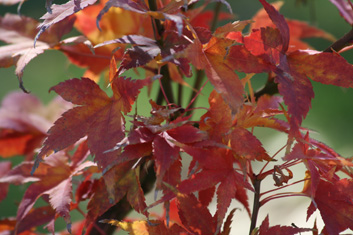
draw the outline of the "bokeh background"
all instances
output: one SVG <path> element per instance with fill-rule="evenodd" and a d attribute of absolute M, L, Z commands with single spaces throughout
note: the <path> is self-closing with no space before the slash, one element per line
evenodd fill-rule
<path fill-rule="evenodd" d="M 344 157 L 353 157 L 353 89 L 345 89 L 333 86 L 323 85 L 312 81 L 314 87 L 315 97 L 312 103 L 312 107 L 302 125 L 315 131 L 312 136 L 324 142 L 333 148 Z M 25 87 L 34 95 L 39 97 L 45 104 L 55 97 L 55 92 L 48 93 L 49 88 L 60 82 L 75 77 L 82 77 L 84 69 L 71 65 L 61 52 L 52 50 L 40 55 L 29 63 L 25 70 L 23 78 Z M 337 9 L 329 0 L 285 0 L 280 12 L 287 18 L 306 21 L 326 31 L 339 38 L 352 28 L 341 18 Z M 280 224 L 289 226 L 294 222 L 297 226 L 312 227 L 315 215 L 306 223 L 306 208 L 311 202 L 307 199 L 292 198 L 288 199 L 282 199 L 269 203 L 260 209 L 259 224 L 269 212 L 271 225 Z M 4 201 L 0 202 L 0 218 L 16 215 L 17 206 L 20 201 L 26 186 L 11 186 L 9 195 Z M 254 14 L 261 8 L 261 4 L 256 0 L 229 0 L 237 20 L 251 19 Z M 274 153 L 286 143 L 286 136 L 270 130 L 254 131 L 263 143 L 270 155 Z M 10 92 L 18 89 L 18 82 L 14 72 L 14 67 L 0 69 L 0 100 Z M 38 19 L 47 12 L 44 6 L 45 1 L 29 0 L 22 5 L 21 14 Z M 233 234 L 248 234 L 250 220 L 241 207 L 235 214 L 233 221 Z M 317 50 L 323 50 L 329 46 L 331 42 L 321 39 L 310 39 L 306 40 Z M 17 6 L 0 6 L 0 12 L 2 16 L 7 12 L 17 13 Z M 265 75 L 253 80 L 253 87 L 260 88 L 265 82 Z M 139 107 L 139 113 L 148 112 L 148 105 L 143 105 L 148 99 L 144 98 Z M 342 54 L 349 62 L 353 64 L 353 51 L 349 51 Z M 300 178 L 304 175 L 305 169 L 299 166 L 294 173 Z M 273 186 L 273 181 L 264 181 L 263 189 Z M 22 161 L 21 156 L 13 158 L 14 165 Z M 209 84 L 204 92 L 205 96 L 211 91 L 212 87 Z M 197 104 L 207 107 L 207 98 Z M 63 228 L 64 222 L 59 220 L 58 226 Z M 232 207 L 240 207 L 239 203 L 233 202 Z M 57 0 L 53 3 L 60 4 L 67 1 Z M 302 184 L 291 190 L 301 190 Z M 215 205 L 211 205 L 212 209 L 215 212 Z M 153 195 L 148 199 L 153 201 Z M 129 76 L 136 76 L 132 72 Z M 152 99 L 156 92 L 152 92 Z M 216 6 L 211 4 L 209 8 Z M 221 21 L 219 25 L 226 23 Z M 145 89 L 142 95 L 146 95 Z"/>

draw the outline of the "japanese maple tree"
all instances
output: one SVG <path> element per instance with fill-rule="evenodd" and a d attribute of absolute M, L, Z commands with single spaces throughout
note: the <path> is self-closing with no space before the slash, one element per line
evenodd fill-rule
<path fill-rule="evenodd" d="M 0 40 L 5 43 L 0 48 L 0 67 L 15 66 L 21 92 L 10 93 L 3 101 L 0 110 L 0 156 L 6 160 L 0 162 L 0 201 L 6 198 L 10 184 L 29 184 L 19 204 L 16 218 L 0 218 L 0 234 L 39 234 L 43 225 L 50 233 L 55 234 L 55 221 L 62 216 L 68 227 L 62 233 L 83 234 L 111 234 L 118 228 L 133 234 L 237 234 L 237 221 L 232 223 L 233 215 L 239 212 L 230 206 L 233 199 L 240 203 L 248 215 L 251 222 L 248 234 L 296 234 L 304 232 L 315 234 L 338 234 L 347 229 L 353 229 L 353 184 L 352 159 L 342 157 L 333 149 L 312 137 L 310 127 L 303 127 L 302 123 L 310 110 L 314 92 L 311 81 L 353 89 L 353 67 L 339 54 L 352 48 L 353 29 L 337 41 L 332 35 L 305 22 L 285 18 L 279 12 L 282 2 L 269 3 L 265 0 L 259 0 L 263 7 L 252 19 L 232 22 L 217 27 L 217 19 L 233 20 L 233 11 L 226 0 L 215 0 L 213 11 L 208 8 L 209 1 L 185 0 L 68 0 L 66 4 L 58 5 L 46 0 L 47 13 L 38 21 L 26 16 L 8 13 L 0 18 Z M 57 50 L 63 52 L 71 63 L 86 69 L 84 75 L 61 82 L 49 89 L 59 97 L 46 106 L 27 90 L 22 78 L 27 63 L 47 50 Z M 277 199 L 295 196 L 308 197 L 311 202 L 307 210 L 307 220 L 318 210 L 325 225 L 321 230 L 314 224 L 301 228 L 295 225 L 270 225 L 269 215 L 261 222 L 257 218 L 262 206 Z M 287 136 L 286 146 L 279 146 L 276 154 L 270 155 L 253 131 L 262 128 L 268 128 Z M 347 23 L 353 26 L 353 5 L 351 1 L 331 0 Z M 325 51 L 316 51 L 303 39 L 312 37 L 324 38 L 328 45 Z M 252 83 L 262 73 L 267 74 L 267 81 L 263 88 L 254 91 Z M 149 100 L 150 114 L 141 112 L 136 104 L 138 99 Z M 305 177 L 298 180 L 291 169 L 300 164 L 306 167 Z M 140 97 L 143 88 L 158 90 L 156 97 Z M 266 191 L 261 191 L 261 182 L 272 178 L 273 188 Z M 25 155 L 23 163 L 12 166 L 10 158 L 17 155 Z M 128 213 L 133 210 L 141 214 L 145 219 L 127 219 Z M 156 196 L 153 203 L 147 204 L 144 196 L 153 190 Z M 280 191 L 301 183 L 303 187 L 299 192 Z M 82 221 L 71 221 L 71 211 L 82 213 Z M 208 97 L 209 107 L 197 106 L 196 100 Z M 208 96 L 201 95 L 207 83 L 211 83 L 213 90 Z M 159 204 L 163 204 L 163 213 L 155 214 L 150 210 Z M 100 79 L 110 88 L 109 96 L 98 84 Z M 24 0 L 0 1 L 4 4 L 22 4 Z M 209 207 L 215 197 L 216 212 L 212 214 Z M 192 90 L 191 99 L 182 92 L 184 88 Z M 67 36 L 74 29 L 81 35 Z M 45 205 L 34 205 L 41 198 Z M 220 11 L 222 5 L 226 6 L 227 12 Z"/>

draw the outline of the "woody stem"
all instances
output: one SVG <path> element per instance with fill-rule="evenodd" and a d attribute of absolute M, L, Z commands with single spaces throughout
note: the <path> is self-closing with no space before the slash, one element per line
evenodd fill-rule
<path fill-rule="evenodd" d="M 253 208 L 251 220 L 251 224 L 250 228 L 249 235 L 251 235 L 253 230 L 255 229 L 258 215 L 259 210 L 261 205 L 260 202 L 260 193 L 261 179 L 258 179 L 258 175 L 254 175 L 253 184 L 255 193 L 254 198 L 253 204 Z"/>

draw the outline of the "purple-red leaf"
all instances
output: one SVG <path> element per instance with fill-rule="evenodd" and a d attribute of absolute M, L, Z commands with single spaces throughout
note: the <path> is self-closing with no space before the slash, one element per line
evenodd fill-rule
<path fill-rule="evenodd" d="M 307 76 L 313 80 L 320 83 L 334 85 L 348 88 L 349 87 L 353 88 L 353 77 L 350 75 L 353 73 L 353 69 L 352 65 L 347 62 L 343 57 L 336 53 L 321 52 L 313 51 L 296 51 L 292 53 L 288 56 L 288 61 L 293 69 L 294 68 L 297 72 Z M 305 63 L 301 62 L 305 60 Z"/>
<path fill-rule="evenodd" d="M 45 21 L 38 26 L 39 30 L 34 40 L 34 44 L 35 46 L 37 40 L 44 31 L 54 24 L 55 24 L 61 21 L 77 12 L 90 5 L 94 4 L 97 0 L 71 0 L 63 5 L 59 5 L 53 4 L 51 7 L 52 12 L 48 13 L 47 13 L 40 18 L 44 20 Z"/>
<path fill-rule="evenodd" d="M 252 133 L 245 129 L 241 127 L 235 127 L 229 135 L 230 141 L 230 146 L 233 150 L 237 156 L 247 158 L 245 159 L 253 160 L 255 159 L 259 161 L 264 161 L 262 160 L 270 161 L 272 160 L 266 152 L 266 151 L 262 146 L 262 144 Z"/>
<path fill-rule="evenodd" d="M 282 48 L 281 52 L 286 52 L 288 49 L 290 36 L 289 32 L 289 28 L 285 20 L 285 19 L 273 6 L 266 2 L 266 0 L 259 0 L 263 6 L 269 16 L 273 22 L 279 30 L 281 35 L 283 46 L 282 44 Z"/>
<path fill-rule="evenodd" d="M 124 138 L 125 122 L 122 112 L 127 113 L 131 111 L 131 107 L 135 100 L 141 88 L 149 83 L 149 79 L 132 81 L 130 78 L 118 77 L 112 82 L 113 96 L 110 98 L 100 89 L 98 85 L 88 78 L 76 79 L 67 80 L 51 88 L 66 100 L 80 106 L 75 107 L 63 114 L 63 116 L 55 122 L 54 126 L 50 128 L 48 137 L 44 143 L 44 145 L 37 157 L 37 162 L 42 159 L 53 151 L 59 151 L 73 144 L 81 138 L 87 135 L 89 149 L 100 166 L 105 167 L 112 163 L 115 156 L 114 152 L 104 153 L 111 149 Z"/>
<path fill-rule="evenodd" d="M 314 98 L 314 94 L 312 86 L 308 78 L 302 74 L 292 71 L 289 73 L 279 73 L 275 80 L 279 84 L 278 86 L 279 94 L 283 95 L 285 104 L 288 106 L 288 112 L 291 116 L 290 121 L 291 131 L 290 129 L 292 135 L 296 135 L 301 125 L 303 118 L 305 118 L 308 112 L 311 107 L 311 99 Z"/>
<path fill-rule="evenodd" d="M 342 17 L 351 25 L 353 25 L 353 6 L 350 0 L 330 0 L 337 8 Z"/>
<path fill-rule="evenodd" d="M 146 207 L 144 195 L 137 175 L 135 169 L 131 169 L 134 164 L 134 161 L 130 161 L 115 166 L 107 171 L 99 181 L 95 184 L 94 193 L 89 202 L 87 207 L 88 211 L 86 225 L 95 220 L 99 216 L 109 209 L 113 205 L 118 202 L 126 195 L 128 201 L 133 208 L 137 211 L 147 216 L 149 212 L 145 211 Z"/>
<path fill-rule="evenodd" d="M 350 179 L 343 179 L 339 180 L 333 180 L 333 182 L 329 182 L 322 180 L 320 180 L 314 199 L 316 205 L 319 210 L 323 220 L 325 224 L 325 227 L 329 234 L 338 234 L 343 231 L 347 229 L 353 229 L 353 204 L 352 200 L 353 186 L 353 181 Z M 315 206 L 312 202 L 308 211 L 311 213 L 315 211 Z M 308 218 L 310 215 L 308 213 Z"/>
<path fill-rule="evenodd" d="M 182 194 L 177 197 L 178 202 L 179 216 L 184 226 L 194 233 L 201 235 L 210 235 L 215 233 L 216 229 L 216 224 L 214 219 L 206 206 L 202 205 L 196 198 L 193 194 L 186 195 Z"/>
<path fill-rule="evenodd" d="M 171 166 L 179 157 L 179 148 L 175 146 L 168 141 L 164 138 L 158 135 L 154 138 L 153 145 L 154 151 L 153 153 L 156 160 L 157 185 L 158 189 L 161 185 L 161 182 L 166 172 Z"/>
<path fill-rule="evenodd" d="M 231 47 L 233 42 L 229 40 L 220 39 L 213 37 L 207 45 L 207 46 L 204 50 L 204 69 L 206 70 L 206 74 L 208 78 L 218 92 L 220 93 L 231 108 L 233 113 L 236 113 L 238 108 L 243 104 L 243 100 L 244 88 L 240 81 L 239 77 L 233 70 L 233 68 L 228 65 L 224 59 L 227 54 L 227 48 Z"/>

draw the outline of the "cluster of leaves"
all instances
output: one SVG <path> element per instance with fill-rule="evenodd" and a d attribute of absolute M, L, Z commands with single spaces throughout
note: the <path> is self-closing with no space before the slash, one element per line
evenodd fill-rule
<path fill-rule="evenodd" d="M 349 228 L 353 230 L 353 182 L 352 161 L 342 157 L 329 147 L 310 137 L 309 131 L 300 125 L 307 114 L 314 94 L 310 80 L 343 87 L 353 87 L 353 68 L 338 52 L 349 48 L 349 37 L 336 41 L 326 52 L 316 51 L 300 39 L 311 37 L 320 37 L 330 40 L 335 40 L 331 35 L 300 21 L 286 19 L 278 12 L 281 2 L 271 5 L 264 0 L 258 0 L 264 6 L 251 21 L 236 21 L 217 28 L 211 26 L 218 17 L 231 18 L 231 10 L 226 0 L 216 0 L 218 6 L 225 3 L 230 13 L 221 13 L 204 10 L 207 4 L 196 4 L 197 0 L 182 1 L 166 0 L 162 1 L 102 0 L 71 0 L 60 6 L 47 1 L 48 12 L 42 18 L 42 24 L 25 16 L 8 14 L 0 19 L 0 39 L 8 44 L 0 47 L 0 67 L 15 66 L 21 89 L 27 92 L 22 82 L 23 69 L 33 58 L 49 49 L 61 50 L 73 64 L 87 68 L 84 77 L 67 80 L 51 88 L 62 98 L 45 107 L 33 96 L 23 93 L 14 93 L 4 99 L 0 112 L 0 155 L 5 158 L 24 154 L 27 160 L 12 168 L 9 160 L 0 163 L 0 200 L 6 197 L 9 184 L 22 184 L 31 182 L 19 204 L 16 218 L 8 218 L 0 221 L 0 231 L 22 234 L 38 234 L 37 226 L 45 224 L 47 229 L 54 234 L 54 222 L 59 217 L 63 217 L 71 234 L 106 232 L 98 221 L 116 226 L 133 234 L 229 234 L 234 209 L 226 216 L 231 200 L 235 199 L 242 204 L 251 218 L 250 234 L 292 234 L 308 231 L 318 232 L 316 228 L 304 228 L 281 226 L 270 226 L 268 216 L 257 228 L 257 215 L 261 206 L 276 198 L 291 196 L 304 196 L 312 199 L 307 214 L 308 218 L 318 209 L 325 224 L 322 234 L 336 234 Z M 175 99 L 171 83 L 189 86 L 184 77 L 192 76 L 192 65 L 198 78 L 205 74 L 214 88 L 208 98 L 210 108 L 200 117 L 193 116 L 191 107 L 203 88 L 197 87 L 192 100 L 183 108 L 180 103 L 181 97 Z M 277 155 L 269 156 L 253 132 L 254 128 L 270 128 L 286 134 L 288 138 L 281 164 L 276 164 Z M 155 101 L 150 100 L 151 115 L 147 117 L 134 113 L 131 128 L 126 130 L 126 119 L 142 88 L 151 86 L 155 83 L 159 84 L 160 94 Z M 129 203 L 134 210 L 144 215 L 146 220 L 120 221 L 108 216 L 110 211 L 125 210 L 119 205 Z M 268 73 L 266 89 L 272 84 L 272 89 L 254 92 L 250 84 L 258 73 Z M 155 190 L 164 193 L 153 205 L 146 205 L 144 194 L 150 183 L 155 184 Z M 305 179 L 290 183 L 293 176 L 290 167 L 303 163 L 307 169 Z M 353 8 L 347 9 L 347 2 L 332 0 L 348 23 L 352 24 Z M 105 74 L 113 94 L 110 98 L 96 83 L 101 74 Z M 145 79 L 125 78 L 123 72 L 140 67 L 145 73 Z M 304 182 L 304 189 L 299 192 L 277 193 L 281 188 Z M 273 176 L 274 189 L 268 192 L 260 192 L 261 181 Z M 156 216 L 149 213 L 149 208 L 162 203 L 165 209 L 165 216 Z M 84 220 L 71 225 L 70 213 L 75 209 L 84 215 Z M 208 207 L 215 195 L 217 199 L 217 212 L 212 216 Z M 62 39 L 74 27 L 83 35 Z M 253 162 L 263 162 L 263 167 L 259 173 L 253 171 Z M 47 206 L 33 207 L 39 197 L 48 202 Z M 249 204 L 248 193 L 254 193 L 255 197 L 252 212 Z M 88 200 L 87 213 L 80 208 L 81 202 Z M 181 169 L 190 167 L 186 179 L 181 176 Z M 182 158 L 191 158 L 191 163 L 186 166 Z M 249 34 L 242 32 L 250 24 Z"/>

